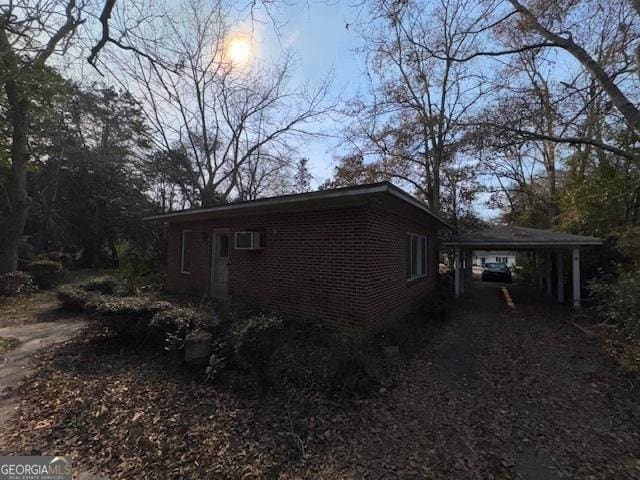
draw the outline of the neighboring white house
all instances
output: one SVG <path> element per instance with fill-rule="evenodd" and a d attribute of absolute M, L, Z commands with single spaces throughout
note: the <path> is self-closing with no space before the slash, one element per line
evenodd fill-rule
<path fill-rule="evenodd" d="M 485 263 L 491 262 L 506 263 L 510 267 L 516 266 L 516 252 L 503 250 L 477 250 L 473 252 L 473 257 L 472 262 L 474 266 L 484 266 Z"/>

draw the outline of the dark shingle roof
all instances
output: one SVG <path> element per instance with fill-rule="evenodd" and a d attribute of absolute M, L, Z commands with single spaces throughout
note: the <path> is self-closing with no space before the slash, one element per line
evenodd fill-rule
<path fill-rule="evenodd" d="M 301 193 L 261 198 L 256 200 L 235 202 L 206 208 L 197 208 L 154 215 L 144 218 L 144 220 L 150 220 L 173 221 L 179 219 L 203 219 L 206 215 L 210 217 L 224 213 L 237 212 L 245 212 L 267 207 L 275 207 L 283 209 L 293 205 L 300 205 L 306 203 L 377 194 L 389 195 L 398 199 L 421 210 L 448 228 L 453 229 L 451 225 L 430 210 L 426 204 L 400 188 L 388 182 L 374 183 Z"/>
<path fill-rule="evenodd" d="M 537 246 L 569 246 L 592 245 L 601 245 L 603 240 L 593 237 L 576 235 L 559 232 L 514 226 L 501 226 L 485 230 L 467 233 L 454 238 L 450 241 L 444 242 L 444 245 L 451 246 L 499 247 L 500 246 L 520 247 Z"/>

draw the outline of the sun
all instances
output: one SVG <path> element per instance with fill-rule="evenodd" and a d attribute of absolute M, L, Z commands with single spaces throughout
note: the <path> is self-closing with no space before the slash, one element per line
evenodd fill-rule
<path fill-rule="evenodd" d="M 226 50 L 227 56 L 230 62 L 233 66 L 242 67 L 250 63 L 253 55 L 252 47 L 249 39 L 237 37 L 239 38 L 231 38 L 228 43 Z"/>

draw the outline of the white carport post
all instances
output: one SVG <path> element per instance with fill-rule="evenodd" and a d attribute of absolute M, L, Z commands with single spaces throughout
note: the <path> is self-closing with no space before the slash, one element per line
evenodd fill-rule
<path fill-rule="evenodd" d="M 563 256 L 562 252 L 557 252 L 556 260 L 557 264 L 557 290 L 558 300 L 560 303 L 564 303 L 564 285 L 563 262 Z"/>
<path fill-rule="evenodd" d="M 580 298 L 581 294 L 580 289 L 580 247 L 574 247 L 572 255 L 572 272 L 573 294 L 573 306 L 576 310 L 580 308 Z"/>
<path fill-rule="evenodd" d="M 461 267 L 460 248 L 455 246 L 454 255 L 454 268 L 455 274 L 454 278 L 455 286 L 455 298 L 459 298 L 461 293 L 460 289 L 461 281 Z"/>

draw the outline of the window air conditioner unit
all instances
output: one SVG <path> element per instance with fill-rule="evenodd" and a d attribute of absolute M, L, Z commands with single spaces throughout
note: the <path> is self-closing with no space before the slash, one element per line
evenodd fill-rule
<path fill-rule="evenodd" d="M 245 231 L 243 232 L 235 232 L 235 250 L 257 250 L 262 249 L 261 240 L 261 232 L 256 232 Z"/>

